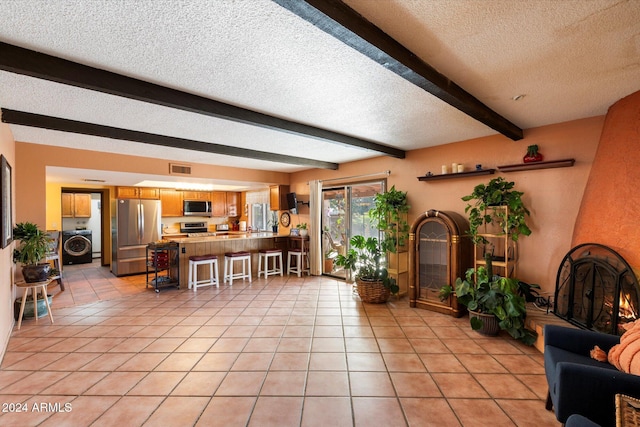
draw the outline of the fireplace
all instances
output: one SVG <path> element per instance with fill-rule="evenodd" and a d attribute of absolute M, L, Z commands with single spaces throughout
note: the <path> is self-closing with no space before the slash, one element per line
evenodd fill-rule
<path fill-rule="evenodd" d="M 574 247 L 564 258 L 559 268 L 556 282 L 554 314 L 581 328 L 617 335 L 621 335 L 624 331 L 623 325 L 638 319 L 638 312 L 640 308 L 640 289 L 637 278 L 628 263 L 615 251 L 603 245 L 592 243 L 586 243 Z"/>

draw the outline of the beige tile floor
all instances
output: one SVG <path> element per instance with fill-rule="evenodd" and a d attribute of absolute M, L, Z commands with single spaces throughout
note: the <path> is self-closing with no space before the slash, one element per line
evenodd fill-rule
<path fill-rule="evenodd" d="M 54 288 L 54 325 L 46 318 L 25 321 L 20 331 L 14 329 L 0 369 L 0 426 L 260 426 L 559 426 L 552 414 L 544 409 L 546 390 L 542 354 L 507 337 L 485 338 L 470 330 L 467 318 L 457 319 L 428 311 L 409 308 L 406 298 L 379 305 L 362 304 L 346 283 L 322 277 L 278 277 L 214 288 L 201 288 L 196 292 L 185 289 L 166 288 L 158 294 L 145 288 L 145 275 L 115 279 L 105 267 L 65 267 L 66 292 Z"/>

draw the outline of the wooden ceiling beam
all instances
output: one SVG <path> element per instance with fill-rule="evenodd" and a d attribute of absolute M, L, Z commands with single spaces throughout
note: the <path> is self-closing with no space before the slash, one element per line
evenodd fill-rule
<path fill-rule="evenodd" d="M 405 151 L 392 147 L 327 130 L 279 118 L 174 89 L 104 70 L 92 67 L 39 52 L 0 42 L 0 70 L 11 72 L 132 99 L 255 126 L 339 144 L 345 146 L 372 151 L 397 158 L 405 158 Z"/>
<path fill-rule="evenodd" d="M 12 124 L 101 137 L 113 139 L 130 141 L 167 147 L 252 159 L 334 170 L 338 170 L 338 164 L 310 159 L 259 151 L 216 144 L 137 131 L 77 121 L 25 112 L 1 108 L 2 122 Z"/>
<path fill-rule="evenodd" d="M 523 130 L 491 109 L 427 63 L 422 60 L 390 36 L 340 0 L 272 0 L 276 3 L 329 34 L 398 75 L 475 119 L 513 140 L 523 139 Z"/>

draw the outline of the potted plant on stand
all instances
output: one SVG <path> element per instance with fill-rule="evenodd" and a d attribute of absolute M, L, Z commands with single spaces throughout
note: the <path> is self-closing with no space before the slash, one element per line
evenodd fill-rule
<path fill-rule="evenodd" d="M 397 191 L 394 186 L 386 192 L 376 194 L 374 198 L 374 207 L 369 212 L 369 216 L 383 235 L 381 245 L 384 252 L 389 252 L 393 253 L 397 252 L 398 248 L 405 246 L 409 235 L 409 227 L 406 216 L 409 211 L 410 207 L 407 201 L 407 192 Z"/>
<path fill-rule="evenodd" d="M 13 230 L 14 239 L 20 242 L 13 253 L 13 262 L 22 264 L 22 272 L 24 279 L 27 283 L 33 283 L 47 280 L 50 272 L 50 263 L 41 263 L 45 258 L 52 240 L 45 231 L 39 229 L 37 225 L 29 222 L 24 222 L 16 225 Z"/>
<path fill-rule="evenodd" d="M 459 302 L 468 308 L 470 315 L 470 322 L 472 329 L 489 336 L 497 335 L 500 330 L 506 330 L 512 337 L 532 346 L 538 334 L 525 328 L 526 306 L 526 300 L 521 290 L 522 287 L 518 279 L 502 277 L 498 275 L 491 275 L 485 267 L 479 267 L 477 270 L 473 268 L 467 269 L 464 281 L 461 277 L 456 280 L 455 289 L 449 285 L 442 286 L 439 297 L 443 300 L 449 298 L 453 293 Z M 538 285 L 529 285 L 522 283 L 530 288 Z"/>
<path fill-rule="evenodd" d="M 13 230 L 14 239 L 19 242 L 17 247 L 13 253 L 13 262 L 22 264 L 22 274 L 25 282 L 30 283 L 42 282 L 47 280 L 55 272 L 51 271 L 50 264 L 46 262 L 41 263 L 42 260 L 46 259 L 46 255 L 49 251 L 52 240 L 46 232 L 38 228 L 37 225 L 29 222 L 17 223 Z M 23 315 L 26 317 L 34 317 L 34 311 L 33 304 L 26 304 Z M 46 303 L 42 300 L 38 300 L 38 311 L 39 315 L 47 315 Z M 21 298 L 14 300 L 14 307 L 15 319 L 18 320 L 21 303 Z M 28 295 L 27 300 L 33 301 L 33 295 Z M 49 305 L 52 301 L 52 297 L 47 295 Z"/>
<path fill-rule="evenodd" d="M 461 198 L 468 203 L 465 210 L 469 218 L 469 229 L 468 234 L 476 247 L 481 246 L 487 267 L 490 267 L 491 260 L 507 260 L 516 253 L 509 254 L 508 251 L 515 252 L 515 245 L 521 235 L 527 236 L 532 233 L 526 222 L 526 218 L 530 213 L 522 199 L 523 192 L 514 190 L 515 183 L 506 181 L 501 177 L 492 179 L 488 184 L 478 184 L 470 194 Z M 489 236 L 494 237 L 505 236 L 512 242 L 511 246 L 505 243 L 503 256 L 494 256 L 495 243 L 502 239 L 489 240 Z M 498 232 L 493 234 L 486 231 L 487 227 L 493 227 Z M 488 268 L 490 275 L 492 274 L 492 269 Z M 504 276 L 509 276 L 509 272 L 505 272 Z M 515 257 L 511 261 L 515 263 Z"/>
<path fill-rule="evenodd" d="M 302 238 L 303 237 L 307 236 L 308 232 L 307 227 L 307 223 L 299 223 L 296 228 L 299 230 L 299 234 Z"/>

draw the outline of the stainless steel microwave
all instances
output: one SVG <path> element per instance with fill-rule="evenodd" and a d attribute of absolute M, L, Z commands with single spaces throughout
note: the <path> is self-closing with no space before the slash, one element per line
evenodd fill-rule
<path fill-rule="evenodd" d="M 192 200 L 183 200 L 183 208 L 184 216 L 189 216 L 212 217 L 212 201 Z"/>

